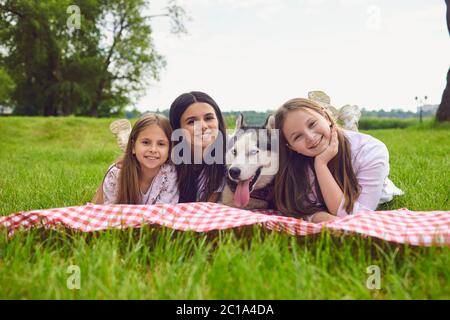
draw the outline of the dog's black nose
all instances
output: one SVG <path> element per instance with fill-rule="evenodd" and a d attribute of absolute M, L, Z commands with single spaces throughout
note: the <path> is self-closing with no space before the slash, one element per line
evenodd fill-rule
<path fill-rule="evenodd" d="M 239 168 L 233 167 L 229 169 L 229 172 L 230 176 L 234 179 L 238 179 L 239 175 L 240 177 L 241 170 Z"/>

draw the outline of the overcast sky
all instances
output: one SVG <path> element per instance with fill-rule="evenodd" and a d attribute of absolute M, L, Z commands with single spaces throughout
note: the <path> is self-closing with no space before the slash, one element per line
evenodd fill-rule
<path fill-rule="evenodd" d="M 178 37 L 170 33 L 169 23 L 163 19 L 154 20 L 154 40 L 157 50 L 167 59 L 167 67 L 161 73 L 161 80 L 151 84 L 145 97 L 141 98 L 136 107 L 142 111 L 168 108 L 173 100 L 181 93 L 194 90 L 204 91 L 215 99 L 223 111 L 238 110 L 254 110 L 263 111 L 276 108 L 290 98 L 307 96 L 308 91 L 321 90 L 327 92 L 336 108 L 346 104 L 355 104 L 368 109 L 385 109 L 398 108 L 415 111 L 417 105 L 413 97 L 428 95 L 428 103 L 439 104 L 445 84 L 446 73 L 450 65 L 450 42 L 446 25 L 444 0 L 224 0 L 187 0 L 179 1 L 192 19 L 187 25 L 188 35 Z M 151 0 L 151 13 L 156 13 L 168 2 L 164 0 Z"/>

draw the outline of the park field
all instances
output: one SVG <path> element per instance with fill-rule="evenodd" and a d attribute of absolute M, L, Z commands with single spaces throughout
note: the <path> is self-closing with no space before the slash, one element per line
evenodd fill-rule
<path fill-rule="evenodd" d="M 0 299 L 450 299 L 450 248 L 425 248 L 389 243 L 356 235 L 336 236 L 326 232 L 312 237 L 296 237 L 263 230 L 257 227 L 200 234 L 147 226 L 140 229 L 114 230 L 83 234 L 65 230 L 54 231 L 36 229 L 18 232 L 10 239 L 5 230 L 0 228 Z M 80 205 L 90 201 L 107 168 L 121 154 L 108 127 L 112 120 L 70 117 L 61 118 L 1 117 L 0 122 L 0 166 L 3 170 L 0 176 L 0 215 L 36 209 Z M 391 180 L 406 193 L 381 209 L 450 210 L 450 125 L 438 125 L 428 121 L 421 125 L 413 125 L 403 129 L 386 129 L 363 131 L 376 137 L 386 144 L 390 152 Z M 379 290 L 367 287 L 370 266 L 378 266 L 381 272 L 381 284 Z M 71 265 L 80 269 L 80 289 L 71 289 L 67 284 Z"/>

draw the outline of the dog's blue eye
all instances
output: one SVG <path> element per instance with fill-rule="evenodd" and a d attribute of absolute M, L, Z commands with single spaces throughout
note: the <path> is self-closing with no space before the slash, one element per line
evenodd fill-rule
<path fill-rule="evenodd" d="M 250 155 L 254 155 L 258 153 L 260 151 L 256 150 L 252 150 L 250 153 Z"/>

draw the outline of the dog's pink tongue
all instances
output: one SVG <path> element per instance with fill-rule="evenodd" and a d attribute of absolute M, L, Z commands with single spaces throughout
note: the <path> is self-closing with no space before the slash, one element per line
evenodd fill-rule
<path fill-rule="evenodd" d="M 249 202 L 250 197 L 249 186 L 251 179 L 247 179 L 249 180 L 242 181 L 238 183 L 236 189 L 234 197 L 234 202 L 237 207 L 245 207 Z"/>

